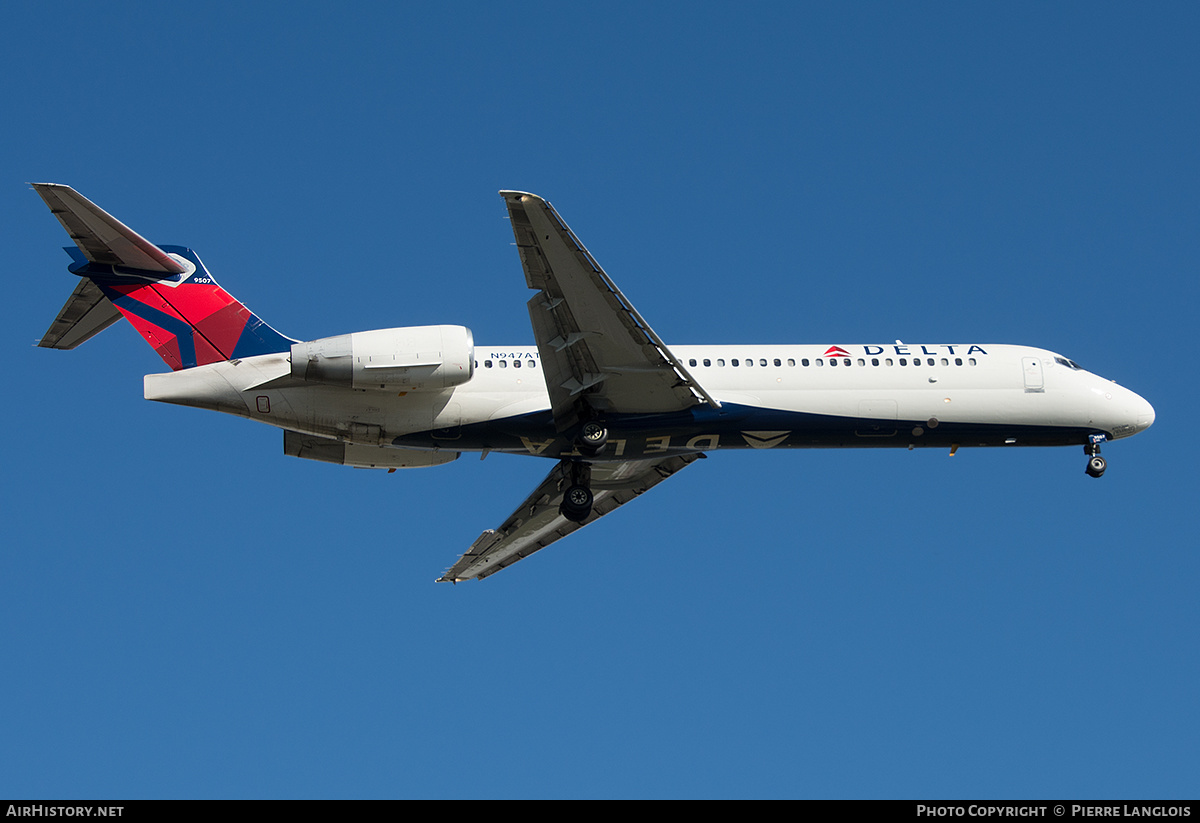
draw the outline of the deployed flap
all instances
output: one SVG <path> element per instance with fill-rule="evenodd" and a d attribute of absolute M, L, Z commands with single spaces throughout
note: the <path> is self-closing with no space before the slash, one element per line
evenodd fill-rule
<path fill-rule="evenodd" d="M 149 272 L 160 272 L 166 275 L 181 274 L 187 271 L 186 267 L 67 185 L 46 183 L 31 183 L 32 187 L 42 198 L 87 259 L 97 264 L 122 266 Z"/>
<path fill-rule="evenodd" d="M 85 278 L 80 281 L 48 330 L 38 342 L 37 346 L 67 350 L 72 349 L 104 330 L 121 318 L 120 313 L 91 280 Z"/>
<path fill-rule="evenodd" d="M 654 460 L 643 460 L 618 463 L 596 463 L 591 465 L 591 487 L 594 497 L 591 515 L 582 523 L 571 522 L 558 512 L 568 482 L 571 460 L 562 460 L 535 490 L 497 530 L 486 530 L 437 582 L 457 582 L 470 579 L 481 579 L 503 569 L 600 518 L 633 499 L 705 454 L 689 454 Z"/>
<path fill-rule="evenodd" d="M 721 405 L 697 383 L 579 241 L 547 201 L 530 193 L 503 191 L 529 288 L 540 290 L 528 306 L 556 424 L 561 432 L 579 423 L 581 402 L 599 412 L 660 413 L 679 411 L 706 401 L 716 409 Z"/>

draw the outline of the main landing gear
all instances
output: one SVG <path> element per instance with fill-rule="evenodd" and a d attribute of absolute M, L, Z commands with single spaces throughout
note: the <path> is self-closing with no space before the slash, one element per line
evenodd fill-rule
<path fill-rule="evenodd" d="M 608 430 L 603 424 L 597 421 L 587 421 L 581 428 L 577 442 L 577 446 L 582 455 L 593 456 L 599 453 L 607 443 L 608 437 Z"/>
<path fill-rule="evenodd" d="M 1089 476 L 1097 478 L 1101 477 L 1105 472 L 1107 465 L 1106 460 L 1100 456 L 1100 445 L 1107 439 L 1106 436 L 1102 435 L 1089 435 L 1087 444 L 1085 444 L 1084 451 L 1089 457 L 1085 471 Z"/>
<path fill-rule="evenodd" d="M 560 514 L 568 520 L 578 523 L 582 523 L 591 515 L 594 497 L 590 487 L 591 466 L 586 463 L 572 463 L 566 467 L 567 477 L 567 483 L 559 509 Z"/>
<path fill-rule="evenodd" d="M 594 497 L 590 487 L 591 473 L 590 464 L 583 462 L 571 462 L 564 466 L 566 477 L 566 485 L 559 511 L 564 518 L 577 523 L 583 523 L 591 516 Z M 580 426 L 575 442 L 577 451 L 585 457 L 593 457 L 599 453 L 607 443 L 609 434 L 606 425 L 598 419 L 587 420 Z"/>

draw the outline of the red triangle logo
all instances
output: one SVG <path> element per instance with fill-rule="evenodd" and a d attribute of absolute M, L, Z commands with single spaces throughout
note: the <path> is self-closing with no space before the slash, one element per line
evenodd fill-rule
<path fill-rule="evenodd" d="M 824 357 L 851 357 L 850 353 L 844 349 L 838 346 L 830 346 L 824 353 Z"/>

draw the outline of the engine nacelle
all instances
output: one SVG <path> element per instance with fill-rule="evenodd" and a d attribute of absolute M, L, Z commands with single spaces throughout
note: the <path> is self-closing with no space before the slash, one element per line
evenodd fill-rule
<path fill-rule="evenodd" d="M 446 389 L 465 383 L 472 378 L 474 365 L 473 335 L 465 326 L 439 326 L 405 327 L 352 333 L 293 345 L 291 349 L 291 372 L 293 377 L 311 382 L 361 389 L 409 391 Z"/>
<path fill-rule="evenodd" d="M 284 430 L 284 454 L 301 458 L 361 468 L 379 468 L 386 469 L 431 467 L 451 462 L 459 457 L 459 453 L 454 451 L 419 451 L 362 445 Z"/>

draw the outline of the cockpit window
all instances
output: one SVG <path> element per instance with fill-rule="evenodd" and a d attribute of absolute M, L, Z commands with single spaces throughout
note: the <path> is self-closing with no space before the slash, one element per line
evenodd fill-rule
<path fill-rule="evenodd" d="M 1073 361 L 1059 356 L 1055 356 L 1054 361 L 1059 364 L 1067 367 L 1073 370 L 1083 370 L 1080 366 Z"/>

